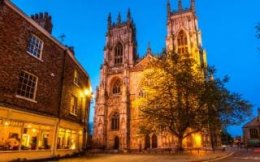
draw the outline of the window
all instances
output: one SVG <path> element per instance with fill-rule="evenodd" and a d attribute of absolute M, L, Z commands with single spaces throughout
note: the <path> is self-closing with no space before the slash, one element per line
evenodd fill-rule
<path fill-rule="evenodd" d="M 30 99 L 35 100 L 36 92 L 37 83 L 38 79 L 37 77 L 33 75 L 23 71 L 24 72 L 21 72 L 19 79 L 19 81 L 17 95 L 23 97 Z"/>
<path fill-rule="evenodd" d="M 76 70 L 74 70 L 74 84 L 79 85 L 79 80 L 78 71 Z"/>
<path fill-rule="evenodd" d="M 114 113 L 116 114 L 113 114 L 111 121 L 111 129 L 114 130 L 119 130 L 119 113 Z"/>
<path fill-rule="evenodd" d="M 122 64 L 123 60 L 123 47 L 121 43 L 118 43 L 116 47 L 115 48 L 115 55 L 114 62 L 115 60 L 115 65 L 119 65 Z"/>
<path fill-rule="evenodd" d="M 187 54 L 188 52 L 188 42 L 187 37 L 184 31 L 183 30 L 179 32 L 177 40 L 178 46 L 178 54 Z"/>
<path fill-rule="evenodd" d="M 71 106 L 70 113 L 74 115 L 78 114 L 77 113 L 77 97 L 73 96 L 71 98 Z"/>
<path fill-rule="evenodd" d="M 250 129 L 250 137 L 253 138 L 259 138 L 258 130 L 256 129 Z"/>
<path fill-rule="evenodd" d="M 28 123 L 20 121 L 14 120 L 0 119 L 0 151 L 24 150 L 47 150 L 51 149 L 53 141 L 53 136 L 54 132 L 50 131 L 54 129 L 53 127 L 46 125 L 41 125 L 32 123 Z"/>
<path fill-rule="evenodd" d="M 41 55 L 43 47 L 43 41 L 39 39 L 39 38 L 34 35 L 31 35 L 29 41 L 27 49 L 27 52 L 33 56 L 38 58 L 41 59 Z"/>
<path fill-rule="evenodd" d="M 113 91 L 112 89 L 113 94 L 120 94 L 121 90 L 121 85 L 120 80 L 116 80 L 114 84 L 113 85 Z"/>
<path fill-rule="evenodd" d="M 67 149 L 74 150 L 78 148 L 77 142 L 79 137 L 76 131 L 75 130 L 65 129 L 63 128 L 59 128 L 57 142 L 57 149 Z"/>

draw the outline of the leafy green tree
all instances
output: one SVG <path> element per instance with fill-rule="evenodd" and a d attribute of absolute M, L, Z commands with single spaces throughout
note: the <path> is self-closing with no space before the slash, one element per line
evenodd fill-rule
<path fill-rule="evenodd" d="M 183 139 L 194 133 L 199 132 L 208 127 L 212 140 L 223 125 L 237 124 L 244 120 L 244 117 L 250 113 L 251 105 L 246 101 L 242 99 L 240 95 L 232 93 L 226 89 L 224 85 L 229 80 L 225 78 L 223 80 L 211 78 L 214 74 L 214 69 L 210 68 L 204 69 L 200 66 L 188 55 L 181 55 L 170 53 L 165 53 L 159 58 L 153 59 L 150 63 L 148 68 L 144 73 L 143 78 L 140 84 L 144 94 L 133 103 L 141 110 L 144 122 L 141 126 L 141 130 L 144 132 L 159 131 L 167 131 L 178 138 L 177 150 L 183 150 Z M 211 141 L 212 145 L 216 142 L 216 136 L 214 140 Z"/>
<path fill-rule="evenodd" d="M 144 71 L 144 76 L 141 82 L 141 86 L 144 92 L 144 96 L 136 100 L 135 105 L 141 109 L 144 118 L 148 124 L 143 124 L 151 130 L 166 130 L 170 132 L 178 138 L 178 150 L 183 150 L 182 142 L 184 138 L 192 134 L 201 130 L 202 124 L 200 118 L 202 118 L 203 105 L 199 105 L 197 101 L 200 97 L 200 93 L 199 93 L 203 86 L 203 77 L 202 73 L 198 71 L 195 61 L 186 56 L 182 56 L 170 53 L 168 54 L 164 54 L 158 59 L 151 60 L 148 70 Z"/>
<path fill-rule="evenodd" d="M 211 143 L 211 147 L 214 149 L 217 143 L 217 137 L 221 128 L 231 125 L 239 125 L 247 120 L 247 116 L 248 118 L 251 114 L 252 105 L 247 101 L 242 98 L 240 94 L 230 92 L 224 85 L 230 80 L 227 76 L 222 79 L 217 78 L 213 79 L 216 70 L 213 68 L 207 68 L 206 72 L 207 71 L 205 79 L 205 86 L 200 100 L 201 104 L 205 104 L 208 110 L 205 112 L 204 125 L 205 127 L 208 126 L 210 135 Z"/>

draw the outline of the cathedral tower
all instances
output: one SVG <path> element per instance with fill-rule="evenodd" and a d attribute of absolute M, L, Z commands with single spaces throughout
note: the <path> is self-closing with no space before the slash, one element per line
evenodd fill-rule
<path fill-rule="evenodd" d="M 172 52 L 180 54 L 191 54 L 191 55 L 201 66 L 205 66 L 206 64 L 206 54 L 202 47 L 201 33 L 198 26 L 198 22 L 196 14 L 195 4 L 195 0 L 190 0 L 190 7 L 188 8 L 183 8 L 182 1 L 183 0 L 178 0 L 178 8 L 175 10 L 171 10 L 170 0 L 169 2 L 168 0 L 167 7 L 167 29 L 166 48 L 168 52 Z"/>
<path fill-rule="evenodd" d="M 135 25 L 132 19 L 131 14 L 129 9 L 127 15 L 127 21 L 121 21 L 121 15 L 119 14 L 115 23 L 112 22 L 111 14 L 109 14 L 108 19 L 107 31 L 106 38 L 106 42 L 104 50 L 104 64 L 102 65 L 101 72 L 100 77 L 101 75 L 100 85 L 97 90 L 96 107 L 95 105 L 94 134 L 93 139 L 95 144 L 100 147 L 101 146 L 107 149 L 125 149 L 129 148 L 129 142 L 130 144 L 129 135 L 129 91 L 129 71 L 134 65 L 137 59 L 136 49 L 137 45 L 136 40 L 136 32 Z"/>

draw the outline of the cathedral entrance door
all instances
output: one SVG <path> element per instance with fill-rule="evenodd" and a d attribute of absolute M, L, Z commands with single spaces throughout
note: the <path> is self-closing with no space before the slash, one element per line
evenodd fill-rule
<path fill-rule="evenodd" d="M 157 148 L 157 136 L 154 134 L 152 137 L 152 148 Z"/>
<path fill-rule="evenodd" d="M 119 137 L 117 135 L 114 140 L 114 149 L 118 150 L 119 148 L 120 140 L 119 142 Z"/>
<path fill-rule="evenodd" d="M 145 137 L 145 149 L 149 149 L 150 147 L 150 136 L 147 134 Z"/>

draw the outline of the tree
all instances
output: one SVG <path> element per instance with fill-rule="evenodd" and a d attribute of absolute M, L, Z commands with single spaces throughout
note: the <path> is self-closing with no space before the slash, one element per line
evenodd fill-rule
<path fill-rule="evenodd" d="M 199 132 L 206 128 L 213 134 L 213 132 L 220 129 L 221 125 L 226 124 L 236 124 L 240 121 L 242 121 L 244 116 L 249 114 L 251 106 L 248 102 L 244 100 L 237 94 L 233 94 L 226 89 L 224 85 L 227 81 L 227 79 L 222 80 L 218 79 L 210 79 L 214 73 L 213 68 L 208 68 L 204 69 L 200 66 L 188 55 L 181 55 L 170 53 L 164 53 L 160 58 L 154 59 L 150 62 L 148 69 L 144 73 L 143 78 L 140 84 L 144 95 L 140 97 L 134 102 L 136 107 L 140 108 L 144 121 L 141 126 L 142 130 L 155 131 L 167 131 L 178 138 L 177 150 L 184 150 L 182 145 L 183 139 L 194 133 Z"/>
<path fill-rule="evenodd" d="M 226 127 L 230 125 L 238 125 L 246 121 L 247 117 L 251 116 L 251 111 L 252 105 L 247 101 L 242 98 L 240 94 L 230 92 L 224 85 L 230 80 L 227 76 L 222 79 L 217 78 L 213 80 L 213 77 L 216 71 L 213 67 L 208 67 L 206 71 L 205 84 L 202 95 L 200 100 L 201 104 L 205 104 L 207 109 L 204 116 L 204 126 L 208 126 L 210 135 L 211 143 L 211 147 L 214 149 L 216 145 L 217 136 L 218 132 L 215 132 L 222 128 Z"/>
<path fill-rule="evenodd" d="M 168 54 L 164 54 L 158 59 L 151 60 L 148 70 L 145 71 L 143 79 L 140 83 L 145 95 L 136 100 L 135 105 L 141 109 L 144 119 L 148 122 L 144 125 L 150 128 L 147 130 L 167 130 L 178 138 L 178 150 L 183 150 L 182 143 L 183 139 L 193 133 L 201 131 L 202 125 L 202 120 L 199 119 L 203 113 L 201 112 L 203 109 L 202 105 L 199 105 L 197 101 L 200 96 L 199 92 L 203 85 L 203 76 L 201 72 L 199 72 L 195 63 L 196 62 L 189 57 L 170 53 Z"/>
<path fill-rule="evenodd" d="M 225 129 L 222 131 L 221 132 L 221 138 L 222 144 L 227 145 L 228 145 L 232 144 L 234 140 L 233 139 L 233 138 L 229 132 Z"/>

